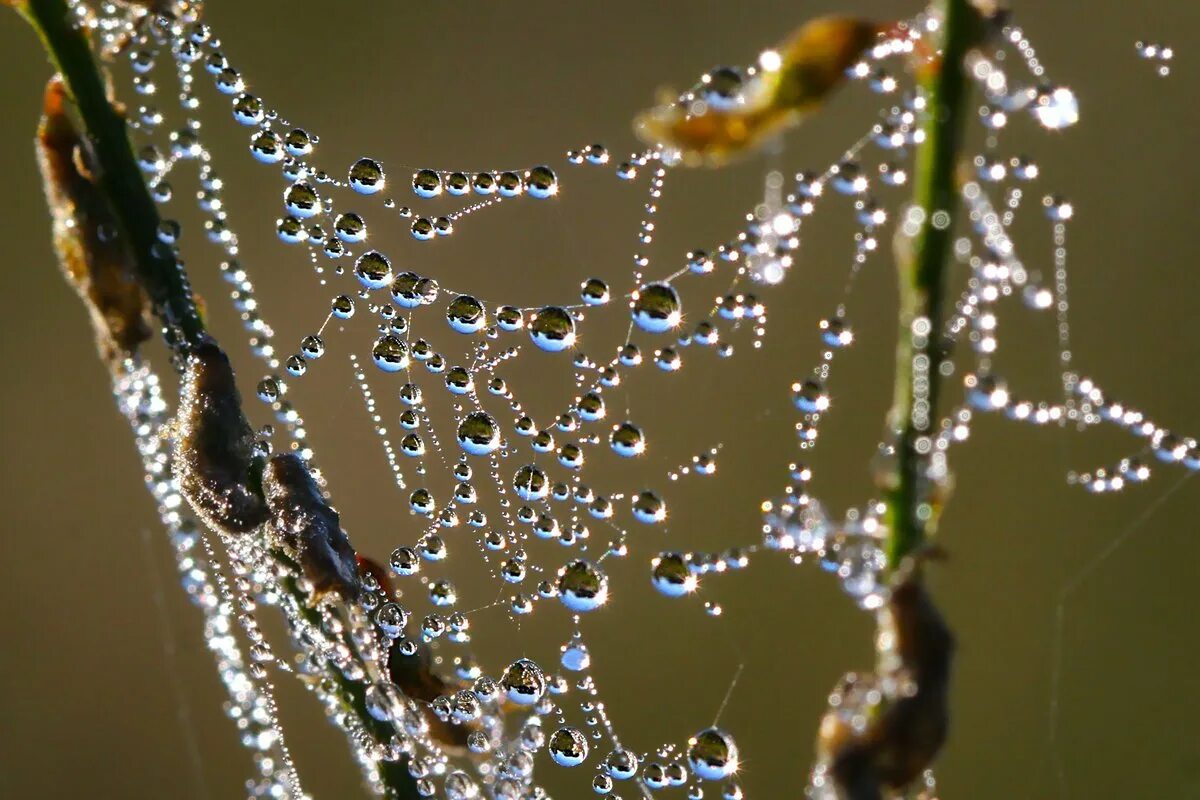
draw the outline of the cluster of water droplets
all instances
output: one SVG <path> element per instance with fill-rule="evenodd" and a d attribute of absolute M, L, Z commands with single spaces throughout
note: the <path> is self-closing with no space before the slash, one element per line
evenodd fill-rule
<path fill-rule="evenodd" d="M 76 12 L 131 66 L 139 160 L 155 200 L 170 209 L 173 170 L 192 164 L 200 178 L 199 206 L 206 236 L 222 253 L 221 271 L 264 373 L 255 390 L 277 423 L 261 427 L 258 448 L 265 456 L 283 439 L 310 464 L 314 458 L 303 420 L 288 397 L 290 387 L 338 350 L 351 362 L 355 382 L 396 486 L 420 530 L 396 544 L 380 573 L 364 568 L 365 593 L 355 604 L 304 606 L 286 589 L 296 576 L 260 543 L 224 541 L 224 571 L 206 533 L 185 515 L 162 443 L 167 412 L 152 374 L 136 364 L 118 384 L 118 399 L 134 426 L 188 589 L 206 614 L 206 635 L 234 701 L 230 707 L 259 768 L 252 795 L 293 797 L 302 793 L 275 715 L 268 668 L 300 673 L 350 740 L 372 786 L 382 792 L 388 769 L 406 769 L 423 797 L 545 797 L 533 774 L 536 753 L 565 768 L 589 767 L 595 793 L 616 798 L 687 786 L 688 797 L 741 798 L 738 746 L 727 730 L 705 727 L 681 745 L 647 749 L 624 745 L 599 695 L 580 621 L 609 601 L 611 569 L 636 560 L 657 592 L 672 599 L 696 594 L 707 576 L 744 569 L 757 554 L 781 553 L 796 563 L 818 563 L 866 610 L 887 602 L 885 508 L 876 498 L 834 516 L 809 490 L 821 421 L 832 409 L 832 365 L 856 341 L 849 311 L 856 277 L 891 235 L 910 238 L 926 223 L 950 225 L 948 211 L 903 207 L 913 151 L 922 142 L 925 99 L 905 75 L 905 61 L 935 21 L 921 17 L 869 50 L 849 74 L 885 100 L 878 120 L 833 163 L 821 170 L 765 174 L 762 197 L 732 237 L 695 248 L 664 274 L 652 274 L 650 257 L 664 185 L 679 155 L 653 148 L 612 165 L 609 150 L 596 143 L 566 152 L 565 164 L 613 169 L 624 182 L 645 181 L 646 196 L 628 286 L 594 276 L 560 304 L 525 306 L 516 297 L 494 302 L 406 266 L 414 260 L 373 247 L 371 231 L 397 217 L 418 242 L 449 236 L 471 215 L 507 200 L 554 201 L 561 183 L 555 166 L 486 170 L 391 167 L 369 156 L 331 173 L 317 166 L 318 134 L 293 125 L 248 87 L 193 4 L 177 15 L 75 3 Z M 1143 453 L 1071 478 L 1093 490 L 1115 490 L 1149 477 L 1145 455 L 1199 469 L 1198 443 L 1156 426 L 1073 372 L 1067 315 L 1066 228 L 1075 211 L 1067 200 L 1048 194 L 1041 205 L 1055 239 L 1051 256 L 1023 262 L 1009 233 L 1040 172 L 1033 159 L 1003 150 L 1000 137 L 1013 115 L 1026 114 L 1047 130 L 1067 129 L 1079 119 L 1078 103 L 1070 88 L 1049 84 L 1024 33 L 1009 27 L 995 50 L 972 55 L 969 70 L 985 98 L 976 115 L 986 140 L 960 196 L 969 220 L 955 244 L 956 263 L 969 277 L 942 331 L 917 318 L 910 329 L 915 344 L 936 336 L 970 355 L 959 401 L 917 446 L 929 457 L 922 478 L 929 504 L 949 488 L 948 449 L 967 438 L 976 411 L 1034 423 L 1080 426 L 1111 422 L 1146 440 Z M 763 503 L 762 534 L 714 553 L 676 549 L 645 553 L 630 544 L 630 526 L 667 527 L 669 498 L 656 486 L 595 487 L 584 481 L 586 463 L 604 452 L 635 460 L 652 448 L 655 433 L 623 415 L 611 392 L 640 367 L 675 373 L 700 348 L 731 357 L 741 336 L 757 348 L 766 332 L 767 307 L 757 293 L 775 290 L 799 264 L 803 229 L 815 212 L 840 197 L 855 221 L 842 300 L 814 332 L 822 345 L 819 363 L 790 385 L 798 455 L 780 494 Z M 327 316 L 294 346 L 281 349 L 262 313 L 226 210 L 223 185 L 201 133 L 199 82 L 207 82 L 248 132 L 249 154 L 284 180 L 274 230 L 282 242 L 305 251 L 322 291 L 331 293 Z M 1018 400 L 992 366 L 998 347 L 998 301 L 1013 296 L 1057 316 L 1061 400 Z M 563 608 L 571 629 L 556 667 L 522 657 L 488 672 L 470 652 L 472 618 L 500 605 L 517 620 L 546 605 Z M 536 421 L 503 375 L 513 360 L 531 351 L 575 376 L 574 393 L 551 419 Z M 466 528 L 503 599 L 469 610 L 447 569 L 449 530 Z M 755 67 L 713 69 L 680 98 L 698 112 L 746 103 L 768 52 Z M 628 314 L 628 334 L 615 351 L 596 358 L 580 349 L 582 326 L 601 312 Z M 276 657 L 253 612 L 263 602 L 283 608 L 299 659 Z M 685 309 L 686 281 L 720 271 L 728 274 L 728 289 L 712 302 Z M 714 475 L 719 442 L 666 476 L 667 482 Z M 435 652 L 454 672 L 435 686 L 416 687 L 405 678 Z M 368 314 L 376 328 L 371 342 L 340 342 L 341 323 Z M 919 356 L 912 373 L 950 377 L 962 366 Z M 893 442 L 881 443 L 875 467 L 881 489 L 892 479 Z M 363 683 L 367 720 L 348 713 L 348 681 Z M 158 234 L 163 247 L 178 247 L 181 226 L 167 219 Z M 171 109 L 159 108 L 160 82 L 178 85 Z M 914 418 L 935 412 L 927 395 L 914 404 Z M 251 644 L 244 653 L 233 634 L 237 626 Z M 1010 60 L 1023 61 L 1029 76 L 1018 78 Z M 820 774 L 814 774 L 813 796 L 822 797 Z"/>
<path fill-rule="evenodd" d="M 1170 76 L 1171 64 L 1174 57 L 1174 48 L 1162 43 L 1139 40 L 1135 44 L 1135 49 L 1139 57 L 1157 64 L 1156 73 L 1162 77 Z"/>

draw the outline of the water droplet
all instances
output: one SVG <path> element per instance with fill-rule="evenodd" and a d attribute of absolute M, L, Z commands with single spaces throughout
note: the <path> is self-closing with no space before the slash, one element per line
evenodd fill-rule
<path fill-rule="evenodd" d="M 349 319 L 354 315 L 355 309 L 355 304 L 354 299 L 346 295 L 339 295 L 332 300 L 331 305 L 331 311 L 334 316 L 340 319 Z"/>
<path fill-rule="evenodd" d="M 793 384 L 792 388 L 794 405 L 802 412 L 811 414 L 824 412 L 829 408 L 830 399 L 819 382 L 814 379 L 807 379 L 801 383 Z"/>
<path fill-rule="evenodd" d="M 1073 91 L 1065 87 L 1058 87 L 1040 93 L 1032 106 L 1033 113 L 1041 125 L 1048 129 L 1057 130 L 1072 126 L 1079 121 L 1079 110 L 1078 101 Z"/>
<path fill-rule="evenodd" d="M 523 658 L 512 663 L 505 671 L 500 680 L 500 684 L 509 699 L 519 705 L 532 705 L 542 698 L 546 689 L 546 681 L 542 670 L 535 662 Z"/>
<path fill-rule="evenodd" d="M 358 258 L 355 264 L 354 273 L 364 288 L 371 290 L 379 289 L 388 285 L 392 280 L 391 264 L 388 258 L 378 251 L 367 251 Z"/>
<path fill-rule="evenodd" d="M 453 196 L 462 196 L 466 194 L 470 191 L 470 180 L 467 175 L 461 172 L 455 172 L 446 176 L 444 183 L 447 193 Z"/>
<path fill-rule="evenodd" d="M 519 195 L 523 192 L 524 185 L 521 178 L 517 173 L 509 171 L 499 173 L 496 177 L 496 185 L 499 192 L 502 197 L 514 197 Z"/>
<path fill-rule="evenodd" d="M 645 450 L 646 445 L 643 432 L 639 427 L 630 422 L 623 422 L 615 428 L 610 436 L 610 444 L 614 452 L 623 457 L 632 457 L 642 454 Z"/>
<path fill-rule="evenodd" d="M 606 574 L 590 561 L 583 559 L 578 559 L 563 566 L 558 572 L 557 585 L 561 602 L 570 610 L 576 612 L 587 612 L 597 609 L 607 601 L 608 593 L 608 579 Z"/>
<path fill-rule="evenodd" d="M 496 192 L 496 178 L 491 173 L 483 172 L 475 174 L 472 180 L 472 189 L 478 194 L 487 196 Z"/>
<path fill-rule="evenodd" d="M 609 776 L 617 780 L 629 780 L 637 773 L 639 762 L 637 755 L 630 751 L 618 749 L 611 752 L 604 760 L 604 767 Z"/>
<path fill-rule="evenodd" d="M 433 170 L 429 169 L 421 169 L 414 174 L 412 180 L 412 185 L 414 193 L 420 197 L 428 199 L 438 196 L 442 191 L 443 187 L 440 174 Z"/>
<path fill-rule="evenodd" d="M 257 395 L 263 402 L 272 403 L 278 400 L 281 393 L 279 382 L 274 378 L 264 378 L 257 386 Z"/>
<path fill-rule="evenodd" d="M 409 365 L 410 361 L 408 345 L 397 337 L 390 334 L 381 337 L 376 341 L 372 351 L 373 360 L 382 371 L 393 373 L 406 369 Z"/>
<path fill-rule="evenodd" d="M 405 576 L 409 576 L 414 574 L 419 571 L 420 566 L 420 562 L 416 553 L 412 548 L 406 547 L 399 547 L 392 552 L 390 560 L 390 564 L 392 568 L 398 575 Z"/>
<path fill-rule="evenodd" d="M 544 199 L 556 195 L 558 191 L 558 184 L 556 175 L 550 167 L 542 165 L 535 167 L 528 171 L 525 178 L 525 188 L 529 195 L 537 199 Z"/>
<path fill-rule="evenodd" d="M 322 212 L 322 202 L 320 196 L 310 184 L 302 181 L 294 184 L 287 189 L 284 194 L 284 203 L 289 213 L 298 218 L 305 219 L 315 216 Z"/>
<path fill-rule="evenodd" d="M 303 157 L 309 155 L 313 150 L 313 144 L 311 138 L 307 132 L 302 129 L 297 128 L 290 131 L 284 138 L 284 146 L 290 156 L 297 157 Z"/>
<path fill-rule="evenodd" d="M 524 324 L 522 311 L 516 307 L 504 305 L 498 308 L 496 312 L 496 318 L 497 324 L 502 330 L 509 331 L 514 331 L 520 329 Z"/>
<path fill-rule="evenodd" d="M 586 645 L 578 642 L 573 642 L 562 647 L 561 663 L 564 669 L 577 672 L 586 670 L 590 665 L 590 654 Z"/>
<path fill-rule="evenodd" d="M 464 416 L 458 427 L 457 438 L 459 445 L 465 451 L 473 455 L 485 455 L 493 452 L 500 446 L 500 432 L 493 418 L 485 412 L 473 412 Z"/>
<path fill-rule="evenodd" d="M 718 728 L 709 728 L 699 733 L 690 740 L 687 756 L 692 772 L 702 779 L 713 781 L 722 780 L 734 774 L 738 768 L 738 750 L 736 744 L 731 736 Z"/>
<path fill-rule="evenodd" d="M 688 560 L 684 554 L 677 552 L 665 552 L 654 558 L 651 563 L 651 581 L 654 587 L 662 594 L 669 597 L 680 597 L 695 591 L 698 586 L 698 580 L 689 567 Z"/>
<path fill-rule="evenodd" d="M 561 766 L 568 767 L 578 766 L 584 762 L 588 754 L 588 746 L 587 741 L 582 732 L 573 727 L 565 726 L 557 730 L 550 738 L 548 748 L 552 759 Z"/>
<path fill-rule="evenodd" d="M 361 158 L 352 165 L 348 174 L 349 184 L 354 190 L 362 194 L 374 194 L 380 192 L 385 187 L 385 175 L 382 167 L 379 162 L 369 158 Z"/>
<path fill-rule="evenodd" d="M 402 635 L 408 620 L 408 613 L 397 604 L 393 602 L 383 604 L 377 611 L 375 615 L 376 622 L 384 633 L 390 638 L 397 638 Z"/>
<path fill-rule="evenodd" d="M 334 228 L 336 236 L 344 242 L 351 243 L 359 243 L 365 240 L 367 236 L 366 224 L 362 217 L 355 213 L 342 213 L 335 219 Z"/>
<path fill-rule="evenodd" d="M 536 312 L 530 322 L 529 327 L 530 336 L 536 345 L 543 350 L 550 352 L 560 352 L 573 346 L 576 340 L 575 323 L 570 313 L 561 307 L 547 306 Z"/>
<path fill-rule="evenodd" d="M 611 297 L 608 284 L 600 278 L 590 278 L 581 285 L 581 298 L 585 304 L 594 306 L 608 303 Z"/>
<path fill-rule="evenodd" d="M 476 333 L 486 325 L 486 316 L 483 306 L 476 298 L 469 295 L 459 295 L 452 300 L 447 309 L 447 320 L 451 328 L 460 333 L 467 334 Z"/>
<path fill-rule="evenodd" d="M 654 282 L 646 285 L 639 289 L 633 303 L 632 316 L 639 328 L 650 333 L 664 333 L 678 326 L 681 320 L 680 299 L 675 289 L 669 284 L 662 282 Z"/>
<path fill-rule="evenodd" d="M 543 499 L 548 494 L 549 486 L 545 473 L 535 465 L 526 465 L 517 470 L 514 476 L 513 483 L 514 490 L 523 501 L 531 501 Z"/>
<path fill-rule="evenodd" d="M 600 144 L 592 144 L 585 149 L 584 156 L 590 163 L 600 165 L 607 163 L 609 159 L 609 154 L 605 147 Z"/>

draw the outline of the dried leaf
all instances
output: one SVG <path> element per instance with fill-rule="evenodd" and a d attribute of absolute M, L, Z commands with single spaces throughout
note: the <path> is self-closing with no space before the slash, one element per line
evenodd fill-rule
<path fill-rule="evenodd" d="M 148 298 L 137 280 L 133 256 L 120 235 L 116 220 L 100 189 L 94 183 L 87 142 L 78 132 L 67 111 L 65 87 L 57 76 L 47 84 L 44 97 L 44 112 L 37 132 L 36 147 L 48 206 L 52 217 L 53 243 L 61 269 L 88 309 L 100 355 L 112 368 L 136 353 L 139 345 L 151 337 Z"/>
<path fill-rule="evenodd" d="M 807 22 L 774 52 L 775 56 L 746 86 L 739 103 L 730 108 L 715 108 L 709 103 L 667 102 L 640 115 L 635 122 L 635 131 L 644 141 L 665 149 L 678 151 L 684 163 L 718 165 L 757 146 L 775 134 L 798 123 L 804 115 L 816 109 L 844 79 L 846 70 L 887 27 L 862 19 L 846 17 L 824 17 Z"/>
<path fill-rule="evenodd" d="M 273 530 L 295 554 L 318 599 L 332 590 L 348 601 L 357 598 L 361 591 L 356 555 L 345 533 L 341 528 L 339 514 L 328 503 L 306 464 L 296 454 L 281 454 L 272 458 L 264 471 L 263 488 Z"/>
<path fill-rule="evenodd" d="M 253 455 L 253 433 L 241 410 L 240 397 L 228 358 L 215 342 L 208 341 L 190 351 L 185 362 L 179 409 L 176 420 L 175 466 L 183 494 L 195 512 L 212 527 L 228 534 L 243 534 L 258 528 L 267 518 L 266 504 L 256 481 L 252 481 Z"/>
<path fill-rule="evenodd" d="M 929 767 L 946 739 L 949 721 L 949 686 L 954 638 L 926 590 L 911 574 L 893 589 L 889 602 L 879 611 L 881 662 L 877 674 L 846 676 L 832 695 L 838 698 L 822 720 L 818 740 L 818 762 L 825 765 L 841 796 L 849 798 L 883 798 L 883 787 L 896 791 L 908 786 Z M 865 727 L 848 722 L 855 713 L 869 719 Z"/>

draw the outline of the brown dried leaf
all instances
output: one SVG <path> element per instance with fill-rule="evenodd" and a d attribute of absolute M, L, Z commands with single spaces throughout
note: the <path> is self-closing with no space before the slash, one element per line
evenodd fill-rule
<path fill-rule="evenodd" d="M 243 414 L 232 368 L 226 355 L 215 342 L 207 341 L 189 352 L 186 359 L 176 426 L 175 466 L 183 494 L 195 512 L 213 528 L 229 534 L 242 534 L 254 530 L 268 519 L 266 505 L 259 486 L 252 478 L 253 460 L 253 433 Z"/>
<path fill-rule="evenodd" d="M 827 766 L 841 797 L 854 798 L 883 798 L 883 789 L 902 790 L 919 777 L 931 764 L 946 739 L 949 721 L 948 698 L 954 638 L 926 590 L 909 574 L 893 591 L 889 601 L 880 611 L 881 661 L 878 673 L 870 675 L 848 675 L 834 693 L 837 697 L 864 696 L 871 690 L 878 691 L 879 703 L 866 710 L 870 718 L 865 727 L 847 725 L 845 709 L 834 705 L 823 718 L 818 737 L 818 759 Z"/>
<path fill-rule="evenodd" d="M 87 142 L 78 132 L 67 112 L 65 87 L 56 76 L 47 85 L 44 97 L 44 109 L 36 140 L 37 155 L 52 221 L 53 243 L 61 269 L 88 309 L 101 357 L 112 367 L 136 353 L 139 345 L 151 337 L 148 299 L 136 278 L 134 258 L 120 235 L 116 220 L 100 189 L 94 183 Z"/>
<path fill-rule="evenodd" d="M 263 488 L 273 530 L 296 555 L 318 599 L 332 591 L 348 601 L 359 597 L 361 586 L 355 552 L 340 524 L 339 514 L 328 503 L 306 464 L 296 454 L 280 454 L 271 459 L 263 475 Z"/>

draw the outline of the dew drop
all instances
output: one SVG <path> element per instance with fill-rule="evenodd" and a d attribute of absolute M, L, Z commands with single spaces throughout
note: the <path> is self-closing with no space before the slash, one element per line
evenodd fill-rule
<path fill-rule="evenodd" d="M 322 212 L 322 202 L 320 197 L 312 186 L 306 182 L 301 181 L 292 185 L 284 193 L 284 203 L 289 213 L 298 218 L 305 219 L 315 216 Z"/>
<path fill-rule="evenodd" d="M 536 199 L 545 199 L 558 194 L 558 183 L 556 175 L 550 167 L 542 165 L 533 168 L 526 174 L 524 183 L 525 189 L 530 196 Z"/>
<path fill-rule="evenodd" d="M 517 470 L 514 476 L 513 483 L 514 490 L 521 499 L 528 502 L 542 499 L 547 496 L 549 489 L 548 481 L 544 472 L 538 467 L 534 465 L 526 465 Z"/>
<path fill-rule="evenodd" d="M 516 307 L 504 305 L 498 308 L 496 312 L 496 318 L 497 324 L 502 330 L 511 331 L 519 330 L 524 325 L 523 315 L 522 311 Z"/>
<path fill-rule="evenodd" d="M 391 264 L 388 258 L 378 251 L 367 251 L 358 258 L 355 264 L 354 271 L 355 275 L 364 288 L 371 290 L 383 288 L 392 282 L 392 273 Z"/>
<path fill-rule="evenodd" d="M 467 175 L 461 172 L 454 172 L 446 176 L 444 183 L 446 191 L 450 196 L 461 196 L 465 195 L 470 191 L 471 185 L 470 180 Z"/>
<path fill-rule="evenodd" d="M 447 320 L 451 328 L 457 332 L 464 334 L 471 334 L 479 331 L 486 325 L 486 316 L 483 305 L 474 297 L 469 295 L 459 295 L 451 301 L 446 311 Z"/>
<path fill-rule="evenodd" d="M 353 317 L 355 310 L 355 304 L 354 299 L 346 295 L 339 295 L 334 298 L 331 303 L 331 313 L 336 317 L 344 320 Z"/>
<path fill-rule="evenodd" d="M 391 373 L 398 372 L 407 368 L 410 362 L 408 345 L 397 337 L 390 334 L 381 337 L 376 341 L 372 351 L 373 360 L 381 370 Z"/>
<path fill-rule="evenodd" d="M 542 698 L 546 689 L 546 680 L 540 667 L 534 662 L 528 659 L 519 659 L 511 664 L 505 671 L 500 680 L 500 684 L 509 700 L 520 705 L 532 705 Z"/>
<path fill-rule="evenodd" d="M 726 779 L 738 770 L 738 750 L 736 744 L 731 736 L 718 728 L 709 728 L 699 733 L 690 740 L 687 755 L 688 762 L 693 773 L 704 780 L 716 781 Z"/>
<path fill-rule="evenodd" d="M 602 305 L 608 303 L 611 298 L 610 290 L 608 284 L 600 278 L 590 278 L 581 285 L 581 298 L 585 304 L 593 306 Z"/>
<path fill-rule="evenodd" d="M 1039 95 L 1032 107 L 1033 113 L 1040 124 L 1047 129 L 1056 130 L 1067 128 L 1077 123 L 1079 119 L 1079 108 L 1078 101 L 1073 91 L 1065 87 L 1056 87 Z"/>
<path fill-rule="evenodd" d="M 586 645 L 576 642 L 563 646 L 561 658 L 561 663 L 564 669 L 575 672 L 587 670 L 590 665 L 590 654 Z"/>
<path fill-rule="evenodd" d="M 604 760 L 604 768 L 608 775 L 617 780 L 629 780 L 636 775 L 639 765 L 639 760 L 636 754 L 628 750 L 618 749 L 611 752 Z"/>
<path fill-rule="evenodd" d="M 662 594 L 668 597 L 680 597 L 695 591 L 698 586 L 698 580 L 689 567 L 688 561 L 684 554 L 677 552 L 665 552 L 654 558 L 651 563 L 651 581 L 654 587 Z"/>
<path fill-rule="evenodd" d="M 610 445 L 614 452 L 623 457 L 632 457 L 640 455 L 645 452 L 646 445 L 644 434 L 639 427 L 630 422 L 623 422 L 615 428 L 610 436 Z"/>
<path fill-rule="evenodd" d="M 548 748 L 551 757 L 559 766 L 572 767 L 582 764 L 588 755 L 588 746 L 587 741 L 582 732 L 573 727 L 565 726 L 557 730 L 550 738 Z"/>
<path fill-rule="evenodd" d="M 473 191 L 481 195 L 487 196 L 496 193 L 496 178 L 491 173 L 484 172 L 475 174 L 471 182 Z"/>
<path fill-rule="evenodd" d="M 655 282 L 643 286 L 638 292 L 633 304 L 632 315 L 635 324 L 644 331 L 651 333 L 664 333 L 678 326 L 681 320 L 680 299 L 675 289 L 669 284 L 662 282 Z"/>
<path fill-rule="evenodd" d="M 604 605 L 608 597 L 608 579 L 606 574 L 590 561 L 583 559 L 578 559 L 568 563 L 558 571 L 557 584 L 560 602 L 573 612 L 585 612 L 592 611 Z"/>
<path fill-rule="evenodd" d="M 461 448 L 466 452 L 473 455 L 486 455 L 495 451 L 500 446 L 500 431 L 494 420 L 487 412 L 477 411 L 464 416 L 458 427 L 457 440 Z"/>
<path fill-rule="evenodd" d="M 367 236 L 366 224 L 362 217 L 355 213 L 342 213 L 336 219 L 334 225 L 334 232 L 339 239 L 347 243 L 359 243 L 365 240 Z"/>
<path fill-rule="evenodd" d="M 529 327 L 530 336 L 536 345 L 543 350 L 550 352 L 560 352 L 573 346 L 576 340 L 575 321 L 568 311 L 558 306 L 547 306 L 536 312 L 530 322 Z"/>
<path fill-rule="evenodd" d="M 435 197 L 441 194 L 443 187 L 440 174 L 430 169 L 421 169 L 414 174 L 412 180 L 413 191 L 418 196 L 427 199 Z"/>
<path fill-rule="evenodd" d="M 361 158 L 352 165 L 348 174 L 348 180 L 351 187 L 356 191 L 362 194 L 374 194 L 380 192 L 385 187 L 385 176 L 382 166 L 378 161 L 368 158 Z"/>

